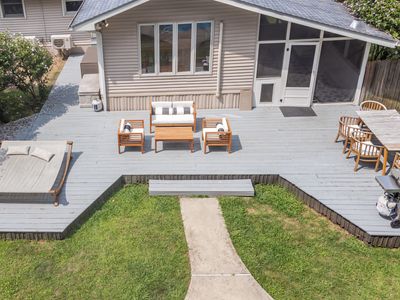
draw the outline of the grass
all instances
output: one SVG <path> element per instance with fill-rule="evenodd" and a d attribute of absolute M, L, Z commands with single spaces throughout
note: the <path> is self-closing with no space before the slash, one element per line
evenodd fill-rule
<path fill-rule="evenodd" d="M 187 246 L 186 244 L 178 199 L 174 197 L 150 197 L 147 192 L 148 187 L 143 185 L 127 186 L 114 196 L 98 211 L 71 237 L 62 241 L 0 241 L 0 299 L 175 299 L 183 299 L 189 285 L 190 271 Z"/>
<path fill-rule="evenodd" d="M 4 114 L 0 116 L 0 125 L 2 121 L 3 122 L 8 123 L 22 118 L 27 117 L 39 112 L 47 99 L 47 97 L 56 81 L 65 63 L 61 58 L 55 56 L 53 65 L 48 74 L 47 92 L 47 96 L 35 107 L 30 104 L 31 100 L 30 96 L 23 93 L 15 88 L 9 88 L 4 91 L 0 92 L 0 105 Z"/>
<path fill-rule="evenodd" d="M 235 247 L 242 259 L 258 282 L 276 299 L 394 299 L 399 297 L 400 285 L 400 249 L 390 249 L 374 248 L 366 245 L 330 222 L 307 207 L 286 190 L 278 186 L 258 185 L 256 189 L 256 197 L 252 198 L 226 197 L 220 199 L 224 217 Z"/>

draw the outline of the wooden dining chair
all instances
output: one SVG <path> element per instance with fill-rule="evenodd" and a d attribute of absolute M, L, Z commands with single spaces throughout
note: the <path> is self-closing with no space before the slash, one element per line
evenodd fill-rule
<path fill-rule="evenodd" d="M 341 116 L 339 120 L 339 124 L 338 131 L 335 141 L 336 142 L 338 142 L 341 137 L 344 141 L 344 144 L 343 153 L 345 153 L 349 146 L 350 142 L 351 135 L 354 130 L 361 130 L 362 123 L 361 119 L 357 117 L 345 116 Z"/>
<path fill-rule="evenodd" d="M 383 146 L 374 145 L 371 140 L 372 140 L 373 133 L 360 130 L 355 130 L 351 135 L 351 141 L 349 151 L 347 155 L 348 159 L 352 153 L 356 154 L 356 161 L 355 165 L 354 172 L 357 172 L 360 161 L 369 162 L 375 162 L 375 171 L 377 171 L 379 167 L 380 161 L 383 151 Z"/>
<path fill-rule="evenodd" d="M 400 169 L 400 152 L 399 152 L 397 153 L 396 153 L 393 164 L 392 168 L 396 169 Z"/>
<path fill-rule="evenodd" d="M 386 106 L 381 103 L 376 101 L 368 100 L 369 101 L 365 101 L 360 104 L 361 110 L 364 111 L 382 110 L 387 110 Z"/>

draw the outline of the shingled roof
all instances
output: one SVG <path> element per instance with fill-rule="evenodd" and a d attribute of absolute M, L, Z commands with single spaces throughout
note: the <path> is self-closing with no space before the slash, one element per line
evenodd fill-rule
<path fill-rule="evenodd" d="M 358 34 L 362 36 L 375 38 L 394 46 L 397 42 L 388 34 L 377 29 L 354 17 L 346 7 L 340 3 L 333 0 L 238 0 L 216 0 L 214 1 L 230 4 L 252 10 L 259 10 L 266 13 L 269 12 L 283 16 L 294 18 L 294 23 L 297 20 L 303 20 L 313 24 L 332 28 L 333 32 L 336 29 L 346 32 Z M 89 23 L 99 17 L 108 15 L 132 4 L 139 4 L 147 0 L 85 0 L 71 24 L 72 29 L 86 23 Z"/>

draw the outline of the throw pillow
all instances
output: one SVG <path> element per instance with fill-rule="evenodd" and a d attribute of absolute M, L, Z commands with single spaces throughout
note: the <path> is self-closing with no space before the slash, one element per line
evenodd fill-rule
<path fill-rule="evenodd" d="M 29 154 L 30 146 L 9 146 L 7 150 L 7 155 L 27 155 Z"/>
<path fill-rule="evenodd" d="M 44 149 L 36 147 L 30 155 L 34 157 L 36 157 L 43 160 L 47 162 L 51 162 L 49 161 L 54 157 L 54 153 L 52 153 Z"/>

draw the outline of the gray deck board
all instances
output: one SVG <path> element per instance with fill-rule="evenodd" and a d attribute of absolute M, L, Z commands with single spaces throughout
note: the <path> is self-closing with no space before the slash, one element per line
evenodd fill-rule
<path fill-rule="evenodd" d="M 20 134 L 20 139 L 55 140 L 74 140 L 74 157 L 73 164 L 62 193 L 60 206 L 56 208 L 49 204 L 22 204 L 0 203 L 0 232 L 62 232 L 79 216 L 109 187 L 122 175 L 221 174 L 278 174 L 344 217 L 371 235 L 390 236 L 400 236 L 400 230 L 390 228 L 389 222 L 378 215 L 375 208 L 376 199 L 383 193 L 373 177 L 380 174 L 373 171 L 372 165 L 366 165 L 356 173 L 353 172 L 354 158 L 346 159 L 341 152 L 342 144 L 333 142 L 337 131 L 338 119 L 341 115 L 356 115 L 357 107 L 350 105 L 322 105 L 314 106 L 317 117 L 284 118 L 278 108 L 258 108 L 250 112 L 234 110 L 198 110 L 198 126 L 204 117 L 229 117 L 233 131 L 233 153 L 229 155 L 224 151 L 214 149 L 204 156 L 199 131 L 195 135 L 195 152 L 191 154 L 186 145 L 165 144 L 164 151 L 154 154 L 154 136 L 149 134 L 149 117 L 147 111 L 123 112 L 107 112 L 95 113 L 88 109 L 79 109 L 77 93 L 79 81 L 79 67 L 80 57 L 71 57 L 67 62 L 44 109 L 30 130 Z M 116 130 L 119 118 L 145 119 L 146 128 L 146 151 L 143 155 L 136 149 L 131 149 L 118 156 Z"/>

